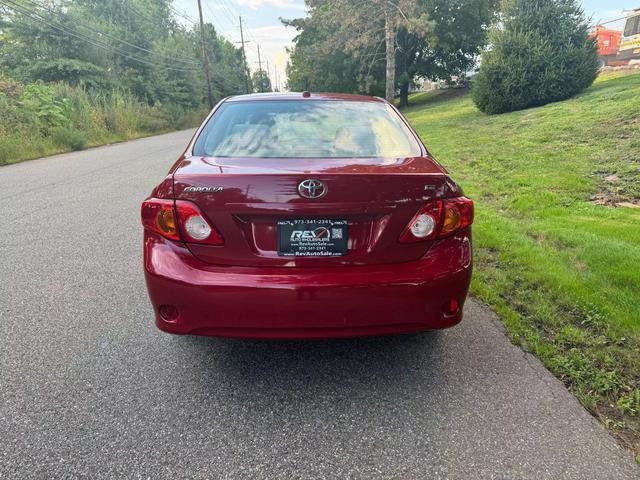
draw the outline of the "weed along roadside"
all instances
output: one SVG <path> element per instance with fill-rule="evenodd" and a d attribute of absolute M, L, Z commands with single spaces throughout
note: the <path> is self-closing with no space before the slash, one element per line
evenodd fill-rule
<path fill-rule="evenodd" d="M 640 204 L 640 73 L 604 73 L 588 91 L 570 100 L 518 112 L 488 117 L 477 110 L 469 95 L 433 102 L 426 96 L 421 104 L 413 104 L 404 112 L 437 158 L 442 159 L 477 204 L 477 221 L 475 232 L 476 271 L 471 292 L 491 306 L 501 315 L 514 342 L 539 357 L 594 416 L 601 420 L 616 438 L 639 458 L 640 452 L 640 234 L 640 209 L 615 206 Z M 607 199 L 594 203 L 593 198 Z"/>
<path fill-rule="evenodd" d="M 87 148 L 195 126 L 207 114 L 205 109 L 190 109 L 177 106 L 150 106 L 139 101 L 131 94 L 116 90 L 107 95 L 60 83 L 48 85 L 41 83 L 22 84 L 14 79 L 0 76 L 0 116 L 2 120 L 0 127 L 0 165 L 8 164 L 48 155 Z"/>

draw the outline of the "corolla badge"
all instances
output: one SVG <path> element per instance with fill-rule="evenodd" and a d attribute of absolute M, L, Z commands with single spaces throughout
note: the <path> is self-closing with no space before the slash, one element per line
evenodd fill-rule
<path fill-rule="evenodd" d="M 318 180 L 314 179 L 308 179 L 301 182 L 298 186 L 298 192 L 302 197 L 310 199 L 317 199 L 322 197 L 327 194 L 327 189 L 326 185 L 322 182 Z"/>
<path fill-rule="evenodd" d="M 189 186 L 184 189 L 185 194 L 186 193 L 213 193 L 222 192 L 224 189 L 224 187 L 218 186 L 209 187 L 199 186 Z"/>

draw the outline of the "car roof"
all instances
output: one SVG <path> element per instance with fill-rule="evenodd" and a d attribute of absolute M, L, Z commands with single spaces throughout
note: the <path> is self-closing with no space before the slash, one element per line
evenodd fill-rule
<path fill-rule="evenodd" d="M 331 93 L 288 92 L 281 93 L 258 93 L 228 97 L 225 102 L 261 101 L 287 100 L 302 101 L 317 100 L 361 102 L 367 102 L 386 103 L 382 98 L 353 94 Z"/>

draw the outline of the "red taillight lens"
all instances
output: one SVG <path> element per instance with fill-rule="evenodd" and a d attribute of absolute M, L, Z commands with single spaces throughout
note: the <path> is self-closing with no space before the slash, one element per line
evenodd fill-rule
<path fill-rule="evenodd" d="M 157 233 L 169 239 L 179 241 L 180 239 L 177 227 L 174 208 L 174 200 L 150 199 L 144 201 L 141 207 L 141 213 L 142 223 L 145 228 L 149 230 Z"/>
<path fill-rule="evenodd" d="M 180 230 L 186 242 L 195 243 L 200 243 L 212 245 L 223 245 L 224 241 L 222 237 L 219 233 L 200 211 L 196 205 L 188 201 L 180 200 L 176 200 L 176 206 L 179 222 Z"/>
<path fill-rule="evenodd" d="M 451 235 L 460 230 L 472 224 L 474 215 L 473 201 L 465 197 L 453 198 L 455 199 L 440 200 L 426 205 L 419 210 L 405 229 L 400 238 L 400 243 L 413 243 L 433 240 Z"/>
<path fill-rule="evenodd" d="M 173 200 L 155 199 L 149 199 L 142 203 L 141 212 L 142 222 L 144 227 L 174 241 L 183 241 L 191 243 L 200 243 L 214 245 L 223 245 L 224 241 L 222 237 L 201 212 L 196 205 L 190 202 L 181 200 L 175 201 L 175 209 Z"/>
<path fill-rule="evenodd" d="M 442 215 L 442 202 L 438 201 L 427 205 L 420 209 L 405 229 L 400 238 L 400 243 L 412 243 L 432 240 L 437 236 Z"/>

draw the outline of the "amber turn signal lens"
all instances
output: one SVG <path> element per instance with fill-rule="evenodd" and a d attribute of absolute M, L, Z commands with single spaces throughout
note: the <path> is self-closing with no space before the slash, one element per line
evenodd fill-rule
<path fill-rule="evenodd" d="M 442 228 L 441 233 L 445 235 L 455 231 L 460 227 L 461 221 L 461 214 L 459 210 L 456 206 L 452 205 L 446 205 L 444 219 Z"/>
<path fill-rule="evenodd" d="M 177 236 L 177 231 L 175 219 L 173 209 L 160 209 L 157 214 L 156 221 L 157 226 L 161 232 L 169 236 Z"/>
<path fill-rule="evenodd" d="M 141 218 L 143 226 L 149 231 L 156 233 L 175 241 L 180 240 L 176 219 L 174 207 L 174 200 L 149 198 L 142 203 L 141 210 Z"/>

